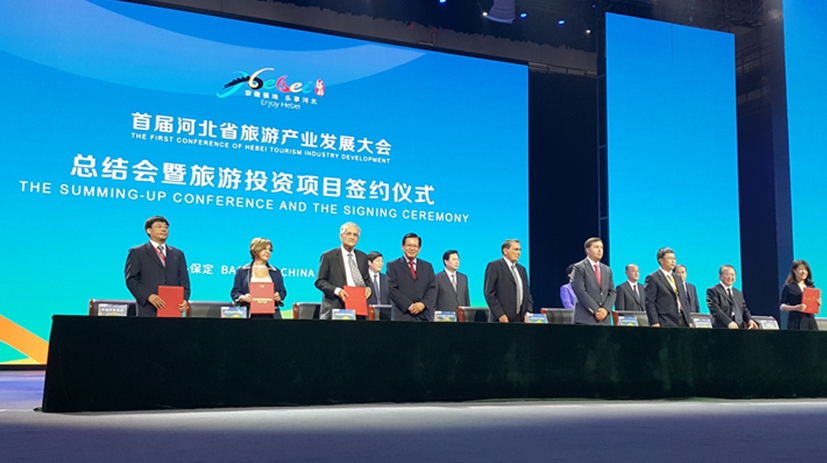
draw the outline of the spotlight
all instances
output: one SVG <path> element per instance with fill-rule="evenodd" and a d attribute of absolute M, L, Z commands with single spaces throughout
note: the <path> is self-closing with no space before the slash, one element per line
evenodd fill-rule
<path fill-rule="evenodd" d="M 558 25 L 562 25 L 561 26 L 566 24 L 566 21 L 564 19 L 560 19 L 558 22 Z"/>
<path fill-rule="evenodd" d="M 497 22 L 511 24 L 516 17 L 516 9 L 515 0 L 495 0 L 486 17 L 488 19 Z"/>
<path fill-rule="evenodd" d="M 448 1 L 446 0 L 439 0 L 440 5 L 441 4 L 444 4 Z"/>
<path fill-rule="evenodd" d="M 585 34 L 590 34 L 591 32 L 590 28 L 589 30 L 588 28 L 585 32 L 587 33 Z"/>
<path fill-rule="evenodd" d="M 527 13 L 524 12 L 520 14 L 520 18 L 525 18 L 527 17 Z"/>

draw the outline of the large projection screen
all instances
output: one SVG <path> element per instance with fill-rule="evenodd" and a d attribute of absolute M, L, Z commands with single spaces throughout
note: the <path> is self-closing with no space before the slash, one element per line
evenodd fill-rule
<path fill-rule="evenodd" d="M 383 252 L 386 261 L 401 257 L 401 236 L 412 231 L 423 237 L 422 257 L 441 271 L 443 251 L 459 249 L 462 271 L 469 276 L 472 304 L 481 304 L 485 263 L 501 256 L 500 245 L 507 238 L 522 239 L 528 265 L 527 136 L 527 66 L 371 42 L 123 2 L 70 0 L 0 3 L 0 121 L 3 228 L 9 231 L 0 279 L 6 297 L 0 305 L 0 320 L 10 331 L 0 330 L 0 363 L 43 363 L 52 314 L 84 314 L 90 298 L 131 299 L 123 281 L 127 248 L 146 242 L 143 221 L 158 213 L 171 221 L 169 244 L 185 251 L 190 270 L 193 300 L 228 301 L 235 268 L 249 262 L 249 242 L 256 236 L 274 241 L 273 264 L 283 271 L 288 303 L 322 300 L 314 285 L 320 254 L 339 245 L 339 225 L 352 220 L 363 229 L 358 249 Z"/>
<path fill-rule="evenodd" d="M 608 207 L 610 242 L 609 253 L 616 283 L 625 282 L 624 265 L 631 263 L 639 264 L 642 278 L 658 269 L 656 254 L 660 247 L 674 248 L 678 262 L 687 266 L 689 282 L 697 287 L 701 312 L 708 312 L 705 302 L 705 290 L 718 283 L 718 269 L 723 264 L 733 265 L 739 273 L 741 256 L 738 175 L 734 35 L 614 14 L 606 14 L 607 123 L 608 151 Z"/>

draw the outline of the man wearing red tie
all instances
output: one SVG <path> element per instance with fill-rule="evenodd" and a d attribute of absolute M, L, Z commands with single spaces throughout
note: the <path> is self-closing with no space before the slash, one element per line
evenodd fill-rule
<path fill-rule="evenodd" d="M 157 317 L 157 309 L 165 307 L 165 303 L 158 294 L 158 286 L 182 286 L 184 290 L 184 302 L 177 308 L 182 312 L 186 311 L 190 294 L 190 285 L 186 260 L 183 252 L 166 244 L 169 233 L 169 223 L 163 216 L 155 216 L 148 219 L 145 223 L 145 229 L 150 241 L 144 244 L 131 248 L 128 253 L 125 268 L 126 286 L 136 299 L 137 305 L 137 317 Z"/>
<path fill-rule="evenodd" d="M 402 245 L 403 257 L 387 264 L 387 270 L 389 293 L 394 312 L 398 319 L 412 321 L 428 321 L 432 320 L 437 298 L 437 289 L 435 275 L 431 264 L 417 257 L 421 249 L 421 238 L 414 233 L 408 233 L 403 238 Z"/>
<path fill-rule="evenodd" d="M 594 237 L 588 239 L 585 243 L 586 258 L 575 264 L 572 277 L 572 288 L 577 298 L 574 310 L 574 323 L 589 325 L 607 325 L 611 324 L 609 313 L 615 303 L 616 293 L 611 269 L 601 262 L 604 251 L 603 243 L 600 238 Z"/>

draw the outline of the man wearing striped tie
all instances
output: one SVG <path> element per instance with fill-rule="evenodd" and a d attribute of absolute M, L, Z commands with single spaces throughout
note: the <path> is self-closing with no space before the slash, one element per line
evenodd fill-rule
<path fill-rule="evenodd" d="M 341 242 L 340 246 L 324 253 L 320 259 L 320 266 L 315 285 L 323 294 L 319 319 L 332 319 L 332 309 L 340 309 L 345 307 L 344 300 L 349 296 L 343 286 L 364 287 L 368 298 L 371 293 L 369 284 L 370 280 L 367 255 L 363 252 L 355 249 L 360 237 L 361 230 L 354 222 L 347 222 L 340 227 L 339 234 Z"/>
<path fill-rule="evenodd" d="M 153 216 L 145 222 L 145 231 L 149 238 L 149 242 L 132 248 L 128 252 L 125 268 L 126 286 L 135 298 L 137 303 L 136 315 L 140 317 L 157 317 L 157 309 L 165 307 L 165 303 L 158 294 L 158 286 L 180 286 L 184 288 L 184 302 L 178 307 L 181 312 L 187 311 L 190 294 L 190 284 L 186 260 L 183 251 L 166 244 L 169 234 L 169 222 L 163 216 Z"/>
<path fill-rule="evenodd" d="M 513 239 L 508 239 L 501 245 L 502 257 L 491 262 L 487 265 L 484 277 L 484 296 L 491 312 L 492 319 L 501 323 L 518 322 L 523 322 L 526 316 L 533 312 L 533 301 L 530 290 L 526 268 L 517 262 L 521 255 L 521 245 L 519 240 Z"/>
<path fill-rule="evenodd" d="M 645 307 L 650 326 L 655 327 L 692 327 L 691 319 L 688 314 L 688 304 L 682 280 L 679 275 L 672 274 L 676 264 L 675 252 L 670 248 L 665 247 L 658 250 L 657 259 L 660 265 L 659 269 L 645 278 Z"/>

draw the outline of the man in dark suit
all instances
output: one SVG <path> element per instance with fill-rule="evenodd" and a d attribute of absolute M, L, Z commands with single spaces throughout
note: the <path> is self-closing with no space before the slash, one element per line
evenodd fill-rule
<path fill-rule="evenodd" d="M 458 272 L 460 262 L 457 250 L 448 250 L 443 255 L 444 270 L 436 275 L 437 293 L 437 299 L 436 310 L 441 311 L 449 311 L 456 312 L 459 307 L 465 307 L 470 306 L 468 280 L 466 275 Z"/>
<path fill-rule="evenodd" d="M 421 249 L 421 238 L 414 233 L 408 233 L 403 237 L 402 246 L 404 256 L 389 263 L 387 267 L 388 281 L 391 302 L 393 309 L 402 320 L 415 321 L 431 321 L 436 306 L 437 294 L 436 281 L 432 265 L 417 257 Z"/>
<path fill-rule="evenodd" d="M 723 265 L 719 270 L 720 283 L 708 289 L 706 293 L 707 304 L 713 319 L 713 327 L 718 328 L 741 329 L 739 328 L 757 329 L 759 325 L 752 319 L 741 291 L 733 287 L 736 277 L 736 271 L 732 265 Z"/>
<path fill-rule="evenodd" d="M 321 254 L 320 265 L 315 286 L 324 293 L 321 305 L 319 319 L 332 319 L 332 310 L 344 308 L 344 300 L 349 296 L 344 286 L 366 287 L 366 293 L 370 296 L 369 277 L 367 255 L 361 251 L 354 249 L 360 238 L 360 229 L 355 223 L 347 222 L 340 227 L 340 234 L 341 246 Z"/>
<path fill-rule="evenodd" d="M 504 242 L 501 247 L 503 257 L 489 263 L 486 268 L 484 280 L 484 295 L 493 319 L 502 323 L 513 322 L 523 322 L 527 314 L 533 312 L 533 301 L 530 290 L 526 269 L 517 262 L 521 254 L 521 246 L 519 240 L 509 239 Z"/>
<path fill-rule="evenodd" d="M 646 277 L 645 282 L 645 307 L 650 327 L 689 327 L 693 325 L 685 308 L 687 303 L 682 280 L 673 273 L 676 261 L 675 252 L 670 248 L 666 247 L 658 250 L 657 257 L 660 266 L 658 270 Z"/>
<path fill-rule="evenodd" d="M 169 223 L 164 217 L 155 216 L 148 219 L 145 223 L 145 230 L 150 240 L 150 242 L 131 248 L 128 253 L 125 268 L 125 274 L 126 286 L 136 299 L 137 317 L 157 317 L 157 309 L 165 307 L 165 302 L 158 295 L 158 286 L 182 286 L 184 290 L 184 301 L 178 308 L 182 313 L 189 307 L 190 285 L 187 263 L 183 252 L 166 244 L 169 233 Z"/>
<path fill-rule="evenodd" d="M 574 309 L 574 324 L 594 325 L 598 324 L 609 325 L 611 321 L 608 316 L 611 309 L 615 304 L 616 294 L 611 269 L 600 261 L 604 255 L 603 243 L 600 238 L 594 237 L 588 239 L 585 243 L 586 258 L 575 264 L 572 280 L 572 287 L 577 299 Z"/>
<path fill-rule="evenodd" d="M 638 281 L 640 276 L 639 268 L 636 264 L 630 263 L 625 268 L 625 273 L 627 277 L 627 281 L 618 285 L 616 289 L 617 297 L 615 305 L 615 309 L 619 311 L 644 311 L 644 305 L 645 297 L 643 287 Z"/>
<path fill-rule="evenodd" d="M 373 251 L 367 254 L 367 258 L 369 267 L 369 277 L 370 285 L 372 289 L 370 297 L 368 299 L 368 304 L 374 305 L 378 304 L 385 305 L 390 305 L 390 296 L 388 282 L 388 275 L 381 273 L 384 263 L 383 255 L 377 251 Z"/>
<path fill-rule="evenodd" d="M 682 264 L 678 264 L 675 268 L 674 272 L 679 276 L 683 282 L 684 288 L 686 294 L 689 313 L 700 313 L 699 300 L 695 286 L 687 281 L 687 271 L 686 266 Z"/>

